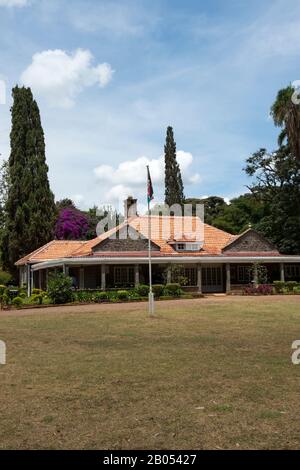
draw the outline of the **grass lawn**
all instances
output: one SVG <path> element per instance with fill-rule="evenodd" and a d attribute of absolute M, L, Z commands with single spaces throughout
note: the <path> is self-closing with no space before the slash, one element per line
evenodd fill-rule
<path fill-rule="evenodd" d="M 0 312 L 0 338 L 7 343 L 7 364 L 0 367 L 0 449 L 163 449 L 300 448 L 300 367 L 291 364 L 291 343 L 300 337 L 300 296 L 268 297 L 217 298 L 163 302 L 157 304 L 157 318 L 151 320 L 147 317 L 145 304 L 79 306 L 10 313 Z"/>

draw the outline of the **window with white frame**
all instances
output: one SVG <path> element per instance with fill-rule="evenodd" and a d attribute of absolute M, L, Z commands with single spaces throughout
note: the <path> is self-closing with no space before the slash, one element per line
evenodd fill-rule
<path fill-rule="evenodd" d="M 198 243 L 192 242 L 189 242 L 185 243 L 177 243 L 176 246 L 177 251 L 199 251 L 201 248 L 201 244 L 197 242 Z"/>

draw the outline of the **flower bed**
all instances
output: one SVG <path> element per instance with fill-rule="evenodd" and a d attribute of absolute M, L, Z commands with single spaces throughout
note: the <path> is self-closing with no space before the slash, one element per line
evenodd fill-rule
<path fill-rule="evenodd" d="M 246 295 L 271 295 L 275 294 L 290 295 L 300 295 L 300 284 L 295 281 L 290 281 L 284 282 L 275 280 L 273 284 L 261 284 L 257 286 L 251 284 L 244 287 L 243 294 Z"/>

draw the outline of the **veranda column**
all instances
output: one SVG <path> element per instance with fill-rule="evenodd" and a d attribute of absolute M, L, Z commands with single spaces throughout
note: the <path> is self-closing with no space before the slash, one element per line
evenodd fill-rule
<path fill-rule="evenodd" d="M 80 268 L 79 283 L 79 287 L 80 289 L 84 289 L 84 268 Z"/>
<path fill-rule="evenodd" d="M 280 263 L 280 278 L 281 282 L 285 282 L 285 276 L 284 263 Z"/>
<path fill-rule="evenodd" d="M 226 265 L 226 292 L 228 295 L 231 291 L 231 274 L 230 265 L 228 262 Z"/>
<path fill-rule="evenodd" d="M 202 266 L 203 265 L 199 264 L 197 266 L 197 282 L 198 292 L 201 293 L 202 293 Z"/>
<path fill-rule="evenodd" d="M 31 295 L 31 268 L 29 263 L 27 266 L 27 294 L 29 298 Z"/>
<path fill-rule="evenodd" d="M 258 284 L 258 271 L 257 264 L 254 264 L 254 273 L 253 282 L 254 286 L 257 286 Z"/>
<path fill-rule="evenodd" d="M 42 287 L 42 270 L 39 270 L 39 288 L 41 291 Z"/>
<path fill-rule="evenodd" d="M 139 285 L 140 284 L 139 279 L 139 266 L 137 263 L 134 267 L 134 271 L 135 275 L 134 273 L 135 283 L 135 287 L 136 289 Z"/>
<path fill-rule="evenodd" d="M 172 275 L 171 268 L 169 265 L 167 268 L 167 284 L 170 284 L 172 281 Z"/>
<path fill-rule="evenodd" d="M 69 266 L 66 266 L 64 263 L 63 268 L 63 274 L 67 276 L 69 275 Z"/>
<path fill-rule="evenodd" d="M 101 290 L 105 291 L 106 287 L 106 265 L 102 264 L 101 265 Z"/>

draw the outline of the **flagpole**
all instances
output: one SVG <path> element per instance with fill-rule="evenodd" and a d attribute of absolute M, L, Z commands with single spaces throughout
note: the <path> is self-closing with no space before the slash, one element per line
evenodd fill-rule
<path fill-rule="evenodd" d="M 148 305 L 149 313 L 150 317 L 154 316 L 154 297 L 152 289 L 152 278 L 151 247 L 151 224 L 150 203 L 150 197 L 147 197 L 148 207 L 148 251 L 149 273 L 149 288 Z M 147 187 L 148 185 L 149 171 L 149 167 L 147 164 Z"/>

